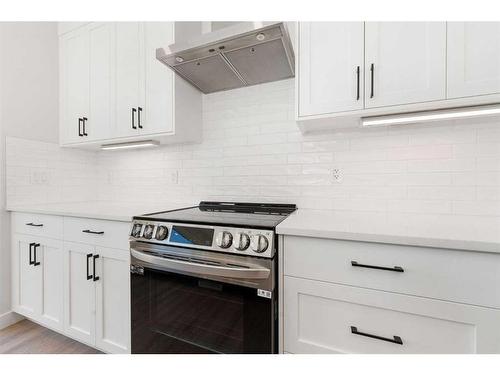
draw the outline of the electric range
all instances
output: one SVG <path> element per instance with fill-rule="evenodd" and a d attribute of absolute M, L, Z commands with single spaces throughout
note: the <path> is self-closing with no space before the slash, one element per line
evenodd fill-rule
<path fill-rule="evenodd" d="M 132 353 L 278 353 L 278 311 L 277 264 L 278 244 L 275 227 L 296 209 L 295 205 L 203 201 L 198 206 L 134 217 L 130 233 L 132 317 Z"/>

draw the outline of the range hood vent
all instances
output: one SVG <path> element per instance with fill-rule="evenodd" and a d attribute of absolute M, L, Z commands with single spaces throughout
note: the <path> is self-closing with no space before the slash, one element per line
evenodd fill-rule
<path fill-rule="evenodd" d="M 294 55 L 288 32 L 283 22 L 241 22 L 241 23 L 202 35 L 198 38 L 185 43 L 172 44 L 166 48 L 157 48 L 156 53 L 156 58 L 169 67 L 205 94 L 294 77 Z"/>

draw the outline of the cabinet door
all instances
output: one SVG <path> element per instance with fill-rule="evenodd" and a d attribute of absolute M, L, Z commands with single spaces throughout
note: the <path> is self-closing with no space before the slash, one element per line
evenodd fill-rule
<path fill-rule="evenodd" d="M 284 277 L 284 350 L 291 353 L 347 353 L 370 354 L 388 353 L 393 354 L 455 354 L 478 353 L 500 353 L 500 330 L 491 328 L 497 326 L 500 318 L 500 310 L 392 293 L 291 277 Z"/>
<path fill-rule="evenodd" d="M 500 93 L 500 22 L 448 22 L 447 27 L 447 46 L 448 98 L 454 98 L 490 94 Z"/>
<path fill-rule="evenodd" d="M 95 341 L 95 282 L 91 276 L 93 275 L 93 255 L 95 255 L 94 247 L 87 245 L 68 242 L 65 242 L 64 261 L 64 299 L 65 309 L 64 330 L 66 334 L 82 342 L 94 345 Z"/>
<path fill-rule="evenodd" d="M 97 252 L 99 257 L 96 261 L 96 276 L 100 277 L 96 284 L 96 346 L 104 351 L 112 353 L 130 353 L 130 334 L 131 330 L 130 313 L 130 269 L 129 254 L 128 250 L 121 250 L 97 247 Z"/>
<path fill-rule="evenodd" d="M 446 83 L 446 22 L 366 22 L 365 27 L 365 107 L 369 108 L 423 102 L 445 99 Z"/>
<path fill-rule="evenodd" d="M 40 305 L 41 301 L 41 267 L 34 267 L 34 263 L 33 254 L 34 256 L 33 244 L 38 243 L 38 238 L 30 236 L 20 235 L 14 235 L 12 238 L 12 302 L 14 310 L 19 313 L 30 318 L 35 319 L 39 316 Z"/>
<path fill-rule="evenodd" d="M 146 82 L 145 106 L 141 114 L 141 134 L 165 133 L 173 131 L 174 121 L 174 110 L 173 106 L 174 102 L 174 83 L 175 73 L 169 69 L 156 59 L 156 49 L 160 46 L 167 46 L 174 43 L 174 22 L 148 22 L 143 24 L 144 32 L 145 84 Z"/>
<path fill-rule="evenodd" d="M 115 23 L 116 31 L 115 43 L 116 57 L 116 126 L 114 137 L 120 137 L 133 136 L 138 134 L 138 107 L 145 107 L 142 103 L 144 95 L 144 68 L 142 32 L 142 24 L 135 22 L 119 22 Z"/>
<path fill-rule="evenodd" d="M 299 116 L 317 115 L 329 113 L 363 109 L 363 84 L 364 26 L 363 22 L 300 22 L 299 27 L 299 72 L 298 76 Z"/>
<path fill-rule="evenodd" d="M 81 126 L 79 119 L 84 117 L 88 117 L 89 111 L 89 36 L 88 29 L 84 27 L 61 37 L 60 42 L 60 58 L 61 68 L 60 83 L 61 93 L 60 98 L 61 112 L 60 127 L 62 144 L 75 143 L 84 141 Z"/>
<path fill-rule="evenodd" d="M 90 106 L 89 112 L 85 124 L 85 130 L 88 135 L 84 137 L 84 141 L 104 139 L 110 137 L 110 129 L 114 115 L 112 99 L 112 70 L 114 66 L 113 50 L 112 46 L 114 31 L 114 25 L 111 23 L 92 23 L 88 29 L 89 35 L 89 53 L 90 75 L 89 88 L 90 96 L 89 100 Z"/>
<path fill-rule="evenodd" d="M 40 246 L 36 248 L 36 259 L 37 263 L 34 268 L 40 268 L 41 274 L 41 296 L 39 316 L 39 321 L 43 324 L 51 328 L 63 331 L 63 263 L 63 246 L 61 241 L 45 239 L 39 240 Z"/>

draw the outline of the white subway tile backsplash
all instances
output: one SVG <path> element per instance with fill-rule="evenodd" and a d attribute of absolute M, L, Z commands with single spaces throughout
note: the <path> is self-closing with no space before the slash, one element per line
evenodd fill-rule
<path fill-rule="evenodd" d="M 155 203 L 161 209 L 162 202 L 177 202 L 181 205 L 193 203 L 202 199 L 292 202 L 303 208 L 373 211 L 373 217 L 367 218 L 367 226 L 377 225 L 372 218 L 385 212 L 401 215 L 392 225 L 404 231 L 407 226 L 417 226 L 427 235 L 449 229 L 441 227 L 439 222 L 432 222 L 426 214 L 473 215 L 472 228 L 465 227 L 457 221 L 456 231 L 492 229 L 491 215 L 500 216 L 500 120 L 496 119 L 477 119 L 371 129 L 354 128 L 324 133 L 301 134 L 294 120 L 294 90 L 293 79 L 207 95 L 203 99 L 203 141 L 198 144 L 165 146 L 152 150 L 93 152 L 61 148 L 57 145 L 7 137 L 7 199 L 10 204 L 103 200 L 126 204 L 130 202 L 148 205 Z M 339 180 L 333 178 L 333 169 L 338 169 Z M 410 219 L 409 213 L 422 215 Z"/>

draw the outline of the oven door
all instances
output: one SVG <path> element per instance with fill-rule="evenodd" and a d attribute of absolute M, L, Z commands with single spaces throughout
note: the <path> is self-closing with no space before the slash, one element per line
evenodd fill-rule
<path fill-rule="evenodd" d="M 277 298 L 275 291 L 275 261 L 270 259 L 256 259 L 232 254 L 214 254 L 210 252 L 165 246 L 135 243 L 131 248 L 132 353 L 277 353 Z"/>

